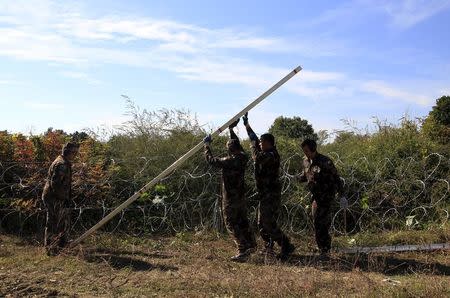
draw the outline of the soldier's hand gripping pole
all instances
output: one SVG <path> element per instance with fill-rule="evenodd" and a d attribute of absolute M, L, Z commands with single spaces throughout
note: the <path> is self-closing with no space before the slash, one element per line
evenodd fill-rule
<path fill-rule="evenodd" d="M 174 171 L 188 159 L 203 148 L 204 143 L 202 141 L 197 145 L 162 172 L 159 175 L 149 182 L 138 191 L 125 201 L 77 239 L 73 241 L 70 245 L 71 248 L 81 243 L 85 239 L 96 231 L 108 222 L 137 199 L 145 192 L 153 187 L 163 179 L 169 175 Z M 299 66 L 298 66 L 278 82 L 251 103 L 222 126 L 215 131 L 211 136 L 213 138 L 217 136 L 226 129 L 239 118 L 241 117 L 261 102 L 267 97 L 290 79 L 303 69 Z"/>

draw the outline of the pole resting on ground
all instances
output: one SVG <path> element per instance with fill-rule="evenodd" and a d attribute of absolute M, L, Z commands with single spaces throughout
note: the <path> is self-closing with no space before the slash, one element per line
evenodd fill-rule
<path fill-rule="evenodd" d="M 401 245 L 391 246 L 369 247 L 357 247 L 337 250 L 338 253 L 349 254 L 358 254 L 381 253 L 388 253 L 401 252 L 424 251 L 441 251 L 450 250 L 450 243 L 444 243 L 440 244 L 434 244 L 412 245 Z"/>
<path fill-rule="evenodd" d="M 103 226 L 119 213 L 140 197 L 145 192 L 153 187 L 163 179 L 169 175 L 193 155 L 203 148 L 203 142 L 201 142 L 193 148 L 162 172 L 159 175 L 149 182 L 138 191 L 120 205 L 77 239 L 70 244 L 71 248 L 81 243 L 85 239 Z M 212 138 L 217 136 L 234 122 L 256 106 L 296 74 L 303 69 L 299 66 L 298 66 L 278 82 L 251 103 L 240 112 L 234 116 L 227 122 L 213 133 Z"/>

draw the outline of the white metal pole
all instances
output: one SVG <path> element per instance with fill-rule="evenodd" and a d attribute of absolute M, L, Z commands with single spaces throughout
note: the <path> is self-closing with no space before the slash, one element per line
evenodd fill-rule
<path fill-rule="evenodd" d="M 137 199 L 145 192 L 154 186 L 167 176 L 169 175 L 187 160 L 204 147 L 202 141 L 162 172 L 159 175 L 149 182 L 138 191 L 125 201 L 77 239 L 70 244 L 71 248 L 79 244 L 85 239 L 96 231 L 108 222 L 120 212 L 127 207 Z M 229 127 L 229 125 L 244 115 L 262 101 L 296 74 L 303 69 L 299 66 L 291 72 L 256 99 L 212 134 L 213 138 L 219 135 L 223 131 Z"/>

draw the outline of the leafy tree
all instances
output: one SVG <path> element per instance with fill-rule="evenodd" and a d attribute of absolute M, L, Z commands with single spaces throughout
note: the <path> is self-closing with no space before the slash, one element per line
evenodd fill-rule
<path fill-rule="evenodd" d="M 60 130 L 54 130 L 51 128 L 49 128 L 42 138 L 43 138 L 42 142 L 45 149 L 46 155 L 46 160 L 50 162 L 54 160 L 61 152 L 62 147 L 66 141 L 67 137 L 67 135 L 64 131 Z"/>
<path fill-rule="evenodd" d="M 319 130 L 317 134 L 317 140 L 316 140 L 319 145 L 324 145 L 330 137 L 330 135 L 328 131 L 326 130 Z"/>
<path fill-rule="evenodd" d="M 445 145 L 450 143 L 450 96 L 443 96 L 436 100 L 436 105 L 432 109 L 427 117 L 423 120 L 422 132 L 433 140 Z"/>
<path fill-rule="evenodd" d="M 41 136 L 31 136 L 30 139 L 33 144 L 34 152 L 34 156 L 36 161 L 43 162 L 41 161 L 46 161 L 46 156 L 45 147 Z"/>
<path fill-rule="evenodd" d="M 436 104 L 437 105 L 433 106 L 432 110 L 429 115 L 433 117 L 436 122 L 437 123 L 441 125 L 450 126 L 450 96 L 442 96 L 442 97 L 436 100 Z"/>
<path fill-rule="evenodd" d="M 308 123 L 308 121 L 299 117 L 292 117 L 292 118 L 280 116 L 281 117 L 276 118 L 274 122 L 268 131 L 276 137 L 282 137 L 300 139 L 310 138 L 315 140 L 319 139 L 313 128 L 311 124 Z"/>
<path fill-rule="evenodd" d="M 29 162 L 34 160 L 34 152 L 33 143 L 25 136 L 21 134 L 15 134 L 13 135 L 14 147 L 14 159 L 17 161 L 25 162 Z"/>
<path fill-rule="evenodd" d="M 0 161 L 9 161 L 13 159 L 14 151 L 14 143 L 12 137 L 11 133 L 10 135 L 6 130 L 4 131 L 0 131 Z"/>

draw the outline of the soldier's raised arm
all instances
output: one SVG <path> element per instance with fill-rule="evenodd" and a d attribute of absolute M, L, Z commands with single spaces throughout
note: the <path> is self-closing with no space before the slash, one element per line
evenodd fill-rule
<path fill-rule="evenodd" d="M 235 140 L 239 143 L 239 147 L 240 151 L 244 151 L 244 150 L 242 146 L 238 137 L 234 131 L 234 129 L 238 124 L 240 121 L 239 117 L 236 121 L 229 126 L 230 138 L 231 140 Z"/>
<path fill-rule="evenodd" d="M 270 154 L 265 154 L 267 153 L 263 152 L 260 146 L 260 141 L 256 134 L 251 127 L 248 120 L 248 113 L 246 113 L 243 118 L 243 121 L 250 140 L 251 142 L 251 147 L 252 159 L 255 161 L 261 162 L 263 163 L 267 161 L 271 158 Z"/>
<path fill-rule="evenodd" d="M 259 145 L 259 139 L 251 127 L 249 123 L 248 116 L 248 111 L 243 117 L 243 122 L 246 128 L 246 130 L 250 139 L 250 141 L 253 143 L 251 144 L 256 143 L 256 147 L 261 151 L 261 149 Z"/>
<path fill-rule="evenodd" d="M 207 136 L 203 141 L 204 141 L 205 154 L 205 158 L 208 163 L 209 164 L 216 167 L 223 168 L 231 168 L 235 166 L 233 159 L 226 157 L 221 158 L 215 157 L 214 156 L 211 149 L 210 144 L 212 141 L 211 136 Z"/>

